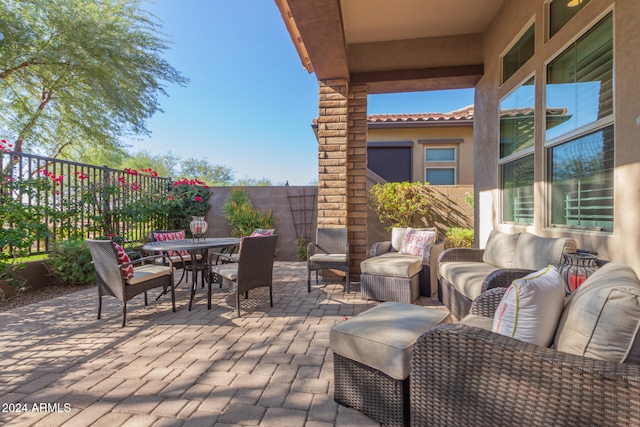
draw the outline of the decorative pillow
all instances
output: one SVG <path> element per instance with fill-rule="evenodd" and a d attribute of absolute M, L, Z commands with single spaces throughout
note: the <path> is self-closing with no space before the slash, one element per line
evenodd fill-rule
<path fill-rule="evenodd" d="M 117 252 L 118 259 L 120 264 L 122 264 L 130 262 L 130 258 L 125 251 L 120 245 L 115 242 L 112 242 Z M 134 275 L 134 268 L 131 264 L 122 269 L 123 276 L 125 280 L 132 279 Z"/>
<path fill-rule="evenodd" d="M 640 364 L 640 281 L 632 268 L 626 265 L 610 262 L 592 274 L 569 298 L 559 322 L 555 339 L 555 348 L 560 351 L 576 355 L 615 362 Z"/>
<path fill-rule="evenodd" d="M 425 248 L 433 242 L 435 241 L 435 232 L 408 228 L 405 235 L 400 251 L 401 254 L 405 254 L 417 256 L 423 256 Z"/>
<path fill-rule="evenodd" d="M 271 230 L 262 229 L 258 230 L 254 230 L 249 237 L 263 237 L 270 236 L 274 234 L 274 230 Z M 240 254 L 242 247 L 242 243 L 245 237 L 248 237 L 246 236 L 242 236 L 240 240 L 240 243 L 238 251 L 238 255 Z"/>
<path fill-rule="evenodd" d="M 565 294 L 563 281 L 556 267 L 551 265 L 545 268 L 520 279 L 514 280 L 505 293 L 494 315 L 492 331 L 504 335 L 539 346 L 547 347 L 551 345 L 564 305 Z"/>
<path fill-rule="evenodd" d="M 512 268 L 514 263 L 515 251 L 516 246 L 520 233 L 513 234 L 505 233 L 492 229 L 483 254 L 483 262 L 500 268 Z"/>
<path fill-rule="evenodd" d="M 402 245 L 407 229 L 407 228 L 394 227 L 392 230 L 391 242 L 392 246 L 393 249 L 398 252 L 401 250 Z"/>
<path fill-rule="evenodd" d="M 178 230 L 180 231 L 168 232 L 152 232 L 154 241 L 165 241 L 180 240 L 185 239 L 185 230 Z M 167 251 L 167 255 L 171 257 L 178 256 L 178 254 L 183 255 L 181 256 L 189 255 L 189 251 L 184 250 L 176 252 L 177 251 Z"/>

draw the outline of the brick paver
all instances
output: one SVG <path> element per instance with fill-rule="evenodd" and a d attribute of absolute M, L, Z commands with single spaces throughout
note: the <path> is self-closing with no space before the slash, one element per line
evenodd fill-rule
<path fill-rule="evenodd" d="M 117 299 L 103 298 L 102 320 L 96 320 L 97 301 L 96 290 L 92 289 L 1 313 L 3 332 L 0 336 L 0 402 L 7 409 L 0 413 L 0 424 L 11 426 L 212 426 L 239 425 L 323 427 L 332 425 L 349 426 L 375 426 L 380 424 L 355 410 L 337 405 L 333 400 L 333 357 L 329 348 L 329 331 L 332 326 L 379 303 L 360 300 L 358 282 L 352 282 L 352 294 L 346 295 L 341 283 L 313 284 L 311 294 L 306 291 L 306 264 L 299 262 L 276 262 L 274 269 L 274 307 L 270 307 L 266 288 L 252 291 L 248 300 L 241 299 L 241 319 L 236 316 L 234 295 L 230 290 L 213 287 L 212 310 L 207 310 L 206 290 L 198 287 L 192 311 L 188 311 L 188 286 L 181 284 L 176 293 L 177 313 L 171 312 L 168 295 L 155 302 L 156 293 L 149 292 L 149 306 L 144 307 L 142 295 L 128 302 L 126 327 L 121 328 L 121 307 Z M 421 298 L 422 305 L 434 305 L 430 298 Z"/>

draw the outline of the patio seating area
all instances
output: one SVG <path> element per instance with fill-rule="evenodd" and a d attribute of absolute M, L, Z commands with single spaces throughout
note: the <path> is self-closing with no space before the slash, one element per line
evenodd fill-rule
<path fill-rule="evenodd" d="M 276 262 L 274 266 L 273 307 L 269 304 L 269 288 L 254 289 L 248 299 L 240 299 L 242 317 L 237 317 L 233 290 L 213 288 L 212 309 L 207 311 L 207 290 L 198 287 L 192 311 L 188 310 L 189 286 L 183 284 L 176 289 L 176 313 L 171 311 L 171 298 L 167 294 L 155 302 L 155 289 L 149 292 L 149 305 L 145 307 L 142 294 L 129 302 L 126 327 L 122 327 L 121 303 L 115 298 L 103 298 L 102 319 L 97 320 L 97 288 L 91 289 L 5 312 L 0 314 L 4 332 L 0 338 L 0 401 L 4 410 L 0 413 L 0 424 L 16 426 L 40 425 L 63 426 L 202 426 L 225 425 L 298 426 L 374 426 L 379 424 L 356 410 L 338 405 L 333 399 L 333 357 L 329 347 L 330 328 L 345 318 L 354 316 L 380 303 L 360 300 L 360 284 L 352 283 L 351 293 L 345 293 L 344 283 L 320 283 L 307 292 L 307 266 L 305 262 Z M 419 304 L 443 306 L 427 297 L 420 297 Z"/>

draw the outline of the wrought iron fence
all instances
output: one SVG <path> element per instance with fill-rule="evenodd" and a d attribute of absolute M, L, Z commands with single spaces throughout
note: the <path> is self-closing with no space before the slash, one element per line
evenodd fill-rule
<path fill-rule="evenodd" d="M 27 211 L 32 208 L 43 210 L 46 224 L 51 233 L 50 237 L 36 241 L 30 250 L 31 254 L 49 252 L 53 240 L 93 238 L 112 235 L 120 237 L 126 242 L 139 241 L 149 236 L 151 230 L 166 227 L 166 217 L 158 213 L 156 208 L 172 189 L 171 178 L 158 177 L 150 170 L 141 173 L 132 169 L 120 170 L 5 150 L 0 152 L 0 170 L 5 181 L 0 187 L 0 191 L 8 191 L 7 183 L 45 181 L 48 185 L 25 191 L 12 191 L 13 200 L 20 200 Z"/>

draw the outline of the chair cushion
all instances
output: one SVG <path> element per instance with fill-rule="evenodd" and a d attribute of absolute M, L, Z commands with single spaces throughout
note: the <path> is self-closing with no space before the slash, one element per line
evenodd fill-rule
<path fill-rule="evenodd" d="M 367 259 L 361 262 L 360 266 L 361 272 L 365 274 L 404 277 L 410 278 L 422 271 L 422 256 L 405 255 L 395 252 L 390 252 L 378 256 Z"/>
<path fill-rule="evenodd" d="M 483 262 L 501 268 L 512 268 L 513 266 L 517 242 L 521 233 L 510 234 L 501 232 L 497 230 L 492 230 L 486 245 L 483 255 Z"/>
<path fill-rule="evenodd" d="M 113 245 L 117 252 L 118 259 L 120 264 L 129 263 L 130 259 L 125 250 L 116 242 L 112 242 Z M 125 280 L 132 279 L 134 276 L 134 269 L 133 265 L 129 265 L 122 268 L 122 273 Z"/>
<path fill-rule="evenodd" d="M 335 353 L 378 370 L 397 380 L 402 380 L 408 377 L 410 369 L 410 358 L 416 340 L 424 333 L 439 324 L 448 322 L 450 316 L 447 311 L 396 302 L 385 302 L 343 322 L 337 324 L 330 329 L 330 346 Z"/>
<path fill-rule="evenodd" d="M 482 316 L 478 315 L 468 314 L 461 320 L 457 323 L 480 328 L 488 331 L 492 331 L 493 322 L 493 318 L 491 317 Z"/>
<path fill-rule="evenodd" d="M 513 263 L 513 268 L 518 268 L 534 270 L 542 269 L 549 265 L 556 265 L 562 261 L 562 252 L 575 252 L 576 244 L 573 239 L 563 238 L 546 238 L 538 236 L 525 232 L 521 234 L 517 241 Z"/>
<path fill-rule="evenodd" d="M 640 364 L 640 340 L 638 336 L 640 329 L 640 282 L 632 267 L 615 263 L 607 263 L 588 278 L 568 299 L 557 329 L 554 344 L 557 350 L 577 355 L 615 362 Z"/>
<path fill-rule="evenodd" d="M 227 264 L 221 264 L 212 266 L 212 272 L 219 274 L 221 276 L 233 281 L 237 280 L 238 270 L 238 263 L 229 263 Z"/>
<path fill-rule="evenodd" d="M 185 230 L 178 230 L 180 231 L 166 232 L 153 232 L 152 235 L 154 241 L 163 241 L 180 240 L 185 239 Z M 185 250 L 177 251 L 167 251 L 167 255 L 171 257 L 176 256 L 179 254 L 184 256 L 189 254 L 189 252 Z"/>
<path fill-rule="evenodd" d="M 425 248 L 435 241 L 435 232 L 432 231 L 420 230 L 408 228 L 400 250 L 400 254 L 411 255 L 423 257 Z"/>
<path fill-rule="evenodd" d="M 172 270 L 171 267 L 154 264 L 148 264 L 138 267 L 134 268 L 133 277 L 125 281 L 127 284 L 132 285 L 156 278 L 172 274 Z"/>
<path fill-rule="evenodd" d="M 565 290 L 563 280 L 555 266 L 550 265 L 546 268 L 519 279 L 514 280 L 505 293 L 495 312 L 492 331 L 500 334 L 543 347 L 547 347 L 551 345 L 564 305 Z"/>
<path fill-rule="evenodd" d="M 439 275 L 452 285 L 468 299 L 473 300 L 480 295 L 483 283 L 485 278 L 494 271 L 500 269 L 496 266 L 479 262 L 447 262 L 439 264 Z"/>
<path fill-rule="evenodd" d="M 319 253 L 311 256 L 309 259 L 312 262 L 338 263 L 343 262 L 341 263 L 346 263 L 346 254 L 331 254 Z"/>

